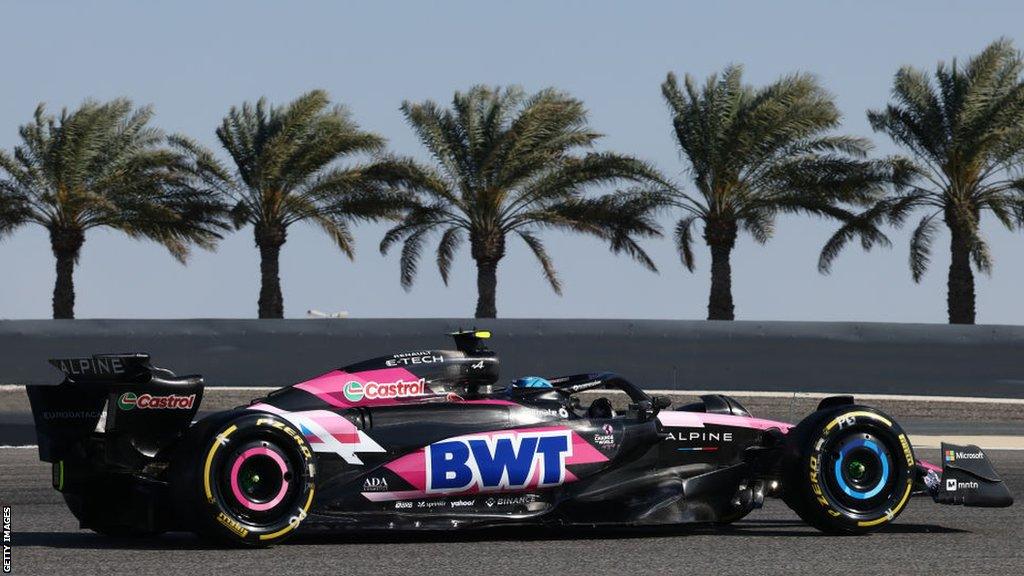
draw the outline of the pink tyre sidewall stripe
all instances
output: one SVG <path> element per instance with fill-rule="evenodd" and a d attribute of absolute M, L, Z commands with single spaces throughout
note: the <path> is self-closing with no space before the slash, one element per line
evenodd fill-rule
<path fill-rule="evenodd" d="M 284 478 L 287 468 L 284 459 L 276 452 L 264 447 L 254 447 L 243 452 L 233 463 L 230 474 L 230 483 L 232 491 L 237 501 L 247 508 L 256 511 L 266 511 L 279 504 L 286 494 L 289 484 Z M 281 471 L 282 477 L 282 482 L 280 490 L 270 501 L 262 503 L 251 502 L 241 491 L 238 481 L 238 473 L 241 466 L 244 462 L 254 456 L 267 456 L 277 463 Z"/>

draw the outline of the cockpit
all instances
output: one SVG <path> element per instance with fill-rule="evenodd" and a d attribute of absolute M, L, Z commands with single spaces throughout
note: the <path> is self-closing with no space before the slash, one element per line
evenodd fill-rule
<path fill-rule="evenodd" d="M 661 409 L 668 407 L 669 403 L 668 398 L 658 397 L 651 397 L 634 385 L 617 374 L 607 372 L 571 375 L 548 379 L 532 376 L 517 379 L 502 393 L 515 402 L 545 409 L 564 410 L 568 415 L 593 419 L 603 419 L 620 417 L 644 420 L 649 419 Z M 629 398 L 629 403 L 624 410 L 616 410 L 615 405 L 608 396 L 598 396 L 584 405 L 581 395 L 585 392 L 606 391 L 623 393 Z"/>

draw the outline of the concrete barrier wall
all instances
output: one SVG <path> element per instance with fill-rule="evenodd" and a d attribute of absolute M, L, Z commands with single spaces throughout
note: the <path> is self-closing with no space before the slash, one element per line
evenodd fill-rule
<path fill-rule="evenodd" d="M 346 320 L 146 320 L 0 321 L 0 384 L 54 383 L 61 377 L 46 359 L 104 352 L 148 351 L 156 363 L 180 373 L 202 373 L 210 386 L 285 385 L 358 360 L 404 350 L 453 347 L 444 333 L 457 329 L 476 327 L 493 331 L 492 347 L 502 356 L 503 378 L 525 375 L 551 375 L 604 370 L 615 371 L 647 388 L 695 390 L 758 390 L 1024 397 L 1024 327 L 845 323 L 586 320 L 347 319 Z"/>

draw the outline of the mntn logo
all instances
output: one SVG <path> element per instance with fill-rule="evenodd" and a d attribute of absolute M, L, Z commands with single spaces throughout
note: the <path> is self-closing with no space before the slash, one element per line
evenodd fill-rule
<path fill-rule="evenodd" d="M 548 486 L 561 484 L 565 478 L 565 460 L 571 453 L 571 432 L 563 430 L 551 432 L 513 433 L 474 437 L 464 437 L 432 444 L 426 448 L 427 490 L 433 492 L 461 491 L 475 487 L 484 490 L 520 489 L 529 485 Z"/>

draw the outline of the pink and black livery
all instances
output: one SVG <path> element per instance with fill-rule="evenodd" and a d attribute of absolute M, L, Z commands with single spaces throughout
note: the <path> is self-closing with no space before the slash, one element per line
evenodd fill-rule
<path fill-rule="evenodd" d="M 202 396 L 202 378 L 182 377 L 151 366 L 146 354 L 110 355 L 52 361 L 66 376 L 59 386 L 28 386 L 38 431 L 40 458 L 53 463 L 54 483 L 83 527 L 109 534 L 190 530 L 215 539 L 256 546 L 274 544 L 300 530 L 441 530 L 516 525 L 636 526 L 734 522 L 761 506 L 766 497 L 780 497 L 807 522 L 829 533 L 867 533 L 894 520 L 915 494 L 928 494 L 937 503 L 1008 507 L 1013 499 L 979 447 L 944 445 L 941 467 L 917 460 L 906 434 L 890 416 L 840 395 L 823 400 L 816 411 L 796 425 L 753 417 L 734 399 L 720 395 L 703 396 L 698 402 L 670 409 L 670 399 L 651 395 L 614 373 L 590 373 L 542 380 L 543 386 L 498 386 L 499 360 L 486 346 L 487 331 L 454 333 L 456 350 L 425 350 L 389 355 L 347 366 L 273 392 L 247 406 L 207 416 L 193 424 Z"/>

